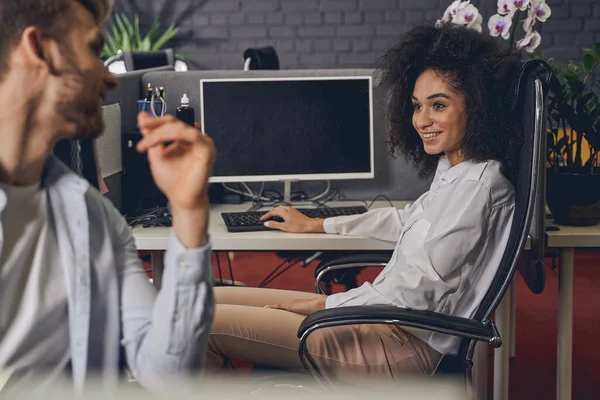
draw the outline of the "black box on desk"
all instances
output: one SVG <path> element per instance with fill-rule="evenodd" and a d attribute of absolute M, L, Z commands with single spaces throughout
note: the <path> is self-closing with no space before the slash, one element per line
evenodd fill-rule
<path fill-rule="evenodd" d="M 153 179 L 146 153 L 139 153 L 136 149 L 137 143 L 141 140 L 142 136 L 140 132 L 136 130 L 127 132 L 122 135 L 122 150 L 123 174 L 121 196 L 121 212 L 124 214 L 129 214 L 137 212 L 141 210 L 159 207 L 163 207 L 167 205 L 167 199 L 156 186 Z M 240 196 L 226 192 L 221 184 L 211 184 L 209 191 L 209 199 L 211 204 L 222 203 L 237 203 L 241 202 Z"/>
<path fill-rule="evenodd" d="M 137 143 L 141 140 L 142 136 L 140 132 L 136 130 L 127 132 L 122 135 L 122 154 L 123 170 L 121 208 L 122 214 L 128 214 L 145 209 L 159 207 L 163 207 L 167 205 L 167 199 L 156 186 L 152 177 L 146 153 L 139 153 L 136 149 Z"/>

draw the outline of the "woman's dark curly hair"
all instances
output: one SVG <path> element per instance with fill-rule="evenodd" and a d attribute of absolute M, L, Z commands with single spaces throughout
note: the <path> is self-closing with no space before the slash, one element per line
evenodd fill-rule
<path fill-rule="evenodd" d="M 502 162 L 505 168 L 505 174 L 510 177 L 515 168 L 520 135 L 519 122 L 513 109 L 512 98 L 517 75 L 520 67 L 520 57 L 504 48 L 492 37 L 458 25 L 447 23 L 434 25 L 425 25 L 414 28 L 404 35 L 398 44 L 391 48 L 381 57 L 379 68 L 380 85 L 386 90 L 388 98 L 387 117 L 388 121 L 390 152 L 393 156 L 397 153 L 402 154 L 418 168 L 421 177 L 428 177 L 435 171 L 440 155 L 429 155 L 424 150 L 422 140 L 412 125 L 413 106 L 411 99 L 416 80 L 425 70 L 433 70 L 446 80 L 453 89 L 464 96 L 467 117 L 466 130 L 461 149 L 467 158 L 477 161 L 494 159 Z"/>

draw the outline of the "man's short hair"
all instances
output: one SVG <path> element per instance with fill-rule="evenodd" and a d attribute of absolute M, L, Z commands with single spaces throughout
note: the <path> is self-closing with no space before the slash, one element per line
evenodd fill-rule
<path fill-rule="evenodd" d="M 51 38 L 59 38 L 64 32 L 66 24 L 64 18 L 71 2 L 78 2 L 91 12 L 98 24 L 104 23 L 109 14 L 114 0 L 0 0 L 0 75 L 6 71 L 9 54 L 20 38 L 24 30 L 30 26 L 36 26 L 46 35 Z"/>

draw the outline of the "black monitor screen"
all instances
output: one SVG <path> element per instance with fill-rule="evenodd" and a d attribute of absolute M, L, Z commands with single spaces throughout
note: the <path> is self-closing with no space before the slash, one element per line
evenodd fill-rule
<path fill-rule="evenodd" d="M 202 116 L 202 128 L 214 140 L 217 151 L 217 157 L 213 171 L 213 179 L 237 177 L 268 176 L 272 181 L 283 175 L 333 175 L 332 179 L 342 179 L 351 174 L 372 175 L 372 102 L 370 77 L 352 77 L 343 79 L 285 78 L 281 79 L 205 80 L 201 81 Z M 319 179 L 330 179 L 324 176 Z"/>

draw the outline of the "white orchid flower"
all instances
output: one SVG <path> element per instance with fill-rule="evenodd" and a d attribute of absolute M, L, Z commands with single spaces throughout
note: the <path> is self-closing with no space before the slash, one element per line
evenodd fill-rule
<path fill-rule="evenodd" d="M 441 19 L 442 21 L 446 22 L 450 22 L 457 13 L 459 9 L 461 6 L 461 0 L 454 0 L 448 7 L 445 11 Z M 465 3 L 469 4 L 470 0 L 466 2 Z"/>
<path fill-rule="evenodd" d="M 488 24 L 488 28 L 491 36 L 497 37 L 497 36 L 501 35 L 503 39 L 508 40 L 510 36 L 510 29 L 512 25 L 512 17 L 509 15 L 503 15 L 496 14 L 489 18 Z"/>
<path fill-rule="evenodd" d="M 514 6 L 513 1 L 509 0 L 498 0 L 497 7 L 498 5 L 498 14 L 503 15 L 511 14 L 512 16 L 516 10 Z"/>
<path fill-rule="evenodd" d="M 526 10 L 529 5 L 530 1 L 531 0 L 511 0 L 512 5 L 513 9 L 517 9 L 522 11 Z"/>
<path fill-rule="evenodd" d="M 481 14 L 479 12 L 475 20 L 466 26 L 468 27 L 475 30 L 480 33 L 482 32 L 483 18 Z"/>
<path fill-rule="evenodd" d="M 545 22 L 551 15 L 551 9 L 545 0 L 532 0 L 531 3 L 530 14 L 535 15 L 535 18 L 541 22 Z"/>
<path fill-rule="evenodd" d="M 526 34 L 524 38 L 518 41 L 516 45 L 517 49 L 523 49 L 531 54 L 539 46 L 541 42 L 541 36 L 537 31 L 533 31 Z"/>
<path fill-rule="evenodd" d="M 536 21 L 536 17 L 535 13 L 533 9 L 530 9 L 526 18 L 523 22 L 523 29 L 524 29 L 526 33 L 528 33 L 532 31 Z"/>
<path fill-rule="evenodd" d="M 457 13 L 453 18 L 452 22 L 456 24 L 463 25 L 467 25 L 465 26 L 471 27 L 476 24 L 479 13 L 478 9 L 471 4 L 465 5 L 467 6 L 460 7 Z"/>

